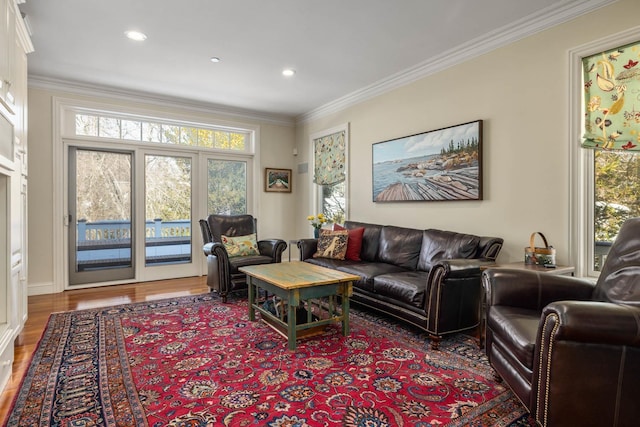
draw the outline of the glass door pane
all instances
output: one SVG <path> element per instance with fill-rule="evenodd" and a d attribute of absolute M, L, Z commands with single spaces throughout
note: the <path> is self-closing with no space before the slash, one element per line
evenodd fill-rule
<path fill-rule="evenodd" d="M 247 165 L 246 161 L 208 159 L 207 164 L 207 214 L 215 214 L 234 215 L 247 213 Z"/>
<path fill-rule="evenodd" d="M 127 152 L 83 149 L 75 147 L 69 147 L 69 284 L 74 285 L 128 279 L 134 278 L 134 261 L 133 250 L 134 246 L 133 213 L 133 153 Z"/>
<path fill-rule="evenodd" d="M 163 155 L 145 155 L 145 266 L 152 266 L 191 263 L 192 258 L 191 243 L 191 223 L 192 159 L 188 157 L 182 157 Z"/>

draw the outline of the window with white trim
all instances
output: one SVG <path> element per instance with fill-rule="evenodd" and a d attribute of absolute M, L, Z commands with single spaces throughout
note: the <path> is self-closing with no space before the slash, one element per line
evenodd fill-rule
<path fill-rule="evenodd" d="M 75 135 L 80 136 L 85 136 L 146 142 L 180 145 L 238 151 L 248 151 L 249 132 L 232 131 L 221 129 L 179 124 L 168 122 L 120 118 L 107 115 L 75 113 Z"/>
<path fill-rule="evenodd" d="M 599 107 L 590 100 L 585 99 L 585 92 L 589 85 L 607 83 L 598 81 L 602 76 L 596 76 L 585 81 L 582 59 L 638 41 L 638 27 L 597 41 L 570 51 L 570 150 L 571 162 L 570 251 L 571 263 L 575 264 L 577 273 L 582 276 L 597 277 L 621 225 L 627 218 L 640 216 L 640 156 L 634 152 L 585 149 L 579 146 L 584 134 L 586 109 Z M 635 112 L 640 106 L 640 98 L 626 96 L 624 108 L 617 112 L 625 119 L 640 123 L 640 113 Z M 639 135 L 628 129 L 609 129 L 607 142 L 621 133 L 635 144 L 640 143 Z M 596 126 L 609 127 L 606 115 L 612 113 L 603 107 L 603 118 L 595 121 Z M 611 90 L 610 97 L 602 100 L 607 105 L 618 100 L 620 91 Z M 617 61 L 616 55 L 603 57 L 603 62 Z M 612 76 L 613 86 L 624 83 L 615 81 L 619 74 Z M 640 51 L 635 54 L 640 58 Z"/>

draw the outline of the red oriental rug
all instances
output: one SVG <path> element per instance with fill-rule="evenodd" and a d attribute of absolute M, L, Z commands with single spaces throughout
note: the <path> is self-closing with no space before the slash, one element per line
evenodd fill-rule
<path fill-rule="evenodd" d="M 223 304 L 214 296 L 205 294 L 174 299 L 55 314 L 51 316 L 7 421 L 7 426 L 154 426 L 267 426 L 271 427 L 342 426 L 534 426 L 526 411 L 509 390 L 494 381 L 486 359 L 472 338 L 460 334 L 443 340 L 440 351 L 429 350 L 427 339 L 420 333 L 395 322 L 353 310 L 350 336 L 342 337 L 339 325 L 328 327 L 322 335 L 299 341 L 296 352 L 287 351 L 286 340 L 262 322 L 248 322 L 246 299 Z"/>

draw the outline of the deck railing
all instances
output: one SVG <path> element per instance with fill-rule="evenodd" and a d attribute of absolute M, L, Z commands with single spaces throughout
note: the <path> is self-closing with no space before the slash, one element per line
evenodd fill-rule
<path fill-rule="evenodd" d="M 131 266 L 131 222 L 124 220 L 107 220 L 91 222 L 82 219 L 77 222 L 77 262 L 79 271 L 91 269 L 125 266 Z M 190 220 L 163 221 L 162 219 L 146 220 L 145 231 L 145 256 L 146 264 L 159 264 L 182 263 L 191 261 L 191 224 Z"/>

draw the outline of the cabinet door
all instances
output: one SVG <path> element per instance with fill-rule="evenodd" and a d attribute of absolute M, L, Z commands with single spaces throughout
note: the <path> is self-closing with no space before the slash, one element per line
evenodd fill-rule
<path fill-rule="evenodd" d="M 15 101 L 15 95 L 13 87 L 15 79 L 15 73 L 14 64 L 15 66 L 16 38 L 16 19 L 17 15 L 14 0 L 0 0 L 0 11 L 2 22 L 0 25 L 0 85 L 0 99 L 9 112 L 13 113 L 13 105 Z"/>
<path fill-rule="evenodd" d="M 8 65 L 9 61 L 8 56 L 8 45 L 14 41 L 9 38 L 8 29 L 8 18 L 9 14 L 8 9 L 8 2 L 11 0 L 0 0 L 0 85 L 0 97 L 4 98 L 5 87 L 4 82 L 8 77 Z"/>
<path fill-rule="evenodd" d="M 23 48 L 20 40 L 16 37 L 14 44 L 14 59 L 13 63 L 14 75 L 13 82 L 10 88 L 11 93 L 14 97 L 13 108 L 15 113 L 14 120 L 16 143 L 26 145 L 27 111 L 26 107 L 28 94 L 27 61 L 27 54 Z"/>

